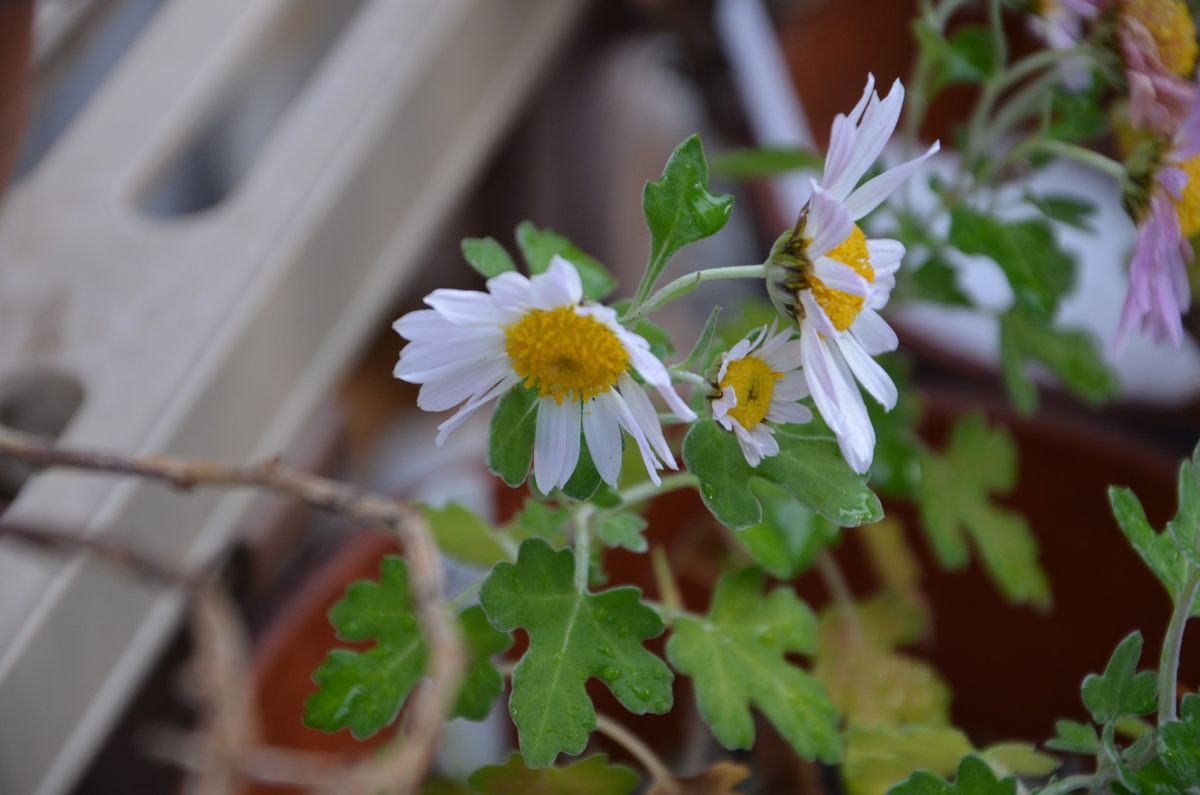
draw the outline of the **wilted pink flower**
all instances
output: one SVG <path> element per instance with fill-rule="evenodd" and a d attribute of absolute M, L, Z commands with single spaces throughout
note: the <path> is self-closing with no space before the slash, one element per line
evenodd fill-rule
<path fill-rule="evenodd" d="M 1195 101 L 1197 90 L 1191 80 L 1195 68 L 1198 49 L 1195 25 L 1186 4 L 1179 0 L 1121 0 L 1118 24 L 1118 39 L 1125 66 L 1131 102 L 1130 119 L 1135 128 L 1149 130 L 1168 137 L 1173 136 Z"/>
<path fill-rule="evenodd" d="M 1073 49 L 1083 38 L 1085 24 L 1093 20 L 1111 4 L 1111 0 L 1042 0 L 1035 5 L 1035 12 L 1030 18 L 1030 28 L 1053 50 Z M 1072 58 L 1062 63 L 1061 70 L 1065 84 L 1076 91 L 1086 88 L 1090 81 L 1090 74 L 1086 59 Z"/>

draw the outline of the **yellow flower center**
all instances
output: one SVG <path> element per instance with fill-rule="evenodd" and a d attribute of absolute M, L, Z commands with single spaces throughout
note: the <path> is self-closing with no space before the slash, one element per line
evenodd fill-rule
<path fill-rule="evenodd" d="M 506 349 L 516 373 L 523 378 L 527 387 L 537 389 L 541 397 L 552 396 L 560 405 L 564 399 L 587 400 L 612 388 L 629 366 L 629 356 L 621 342 L 612 330 L 591 316 L 579 316 L 572 307 L 562 307 L 551 310 L 531 310 L 520 320 L 505 329 Z"/>
<path fill-rule="evenodd" d="M 1144 26 L 1154 40 L 1158 50 L 1158 56 L 1164 67 L 1180 77 L 1190 78 L 1196 64 L 1198 49 L 1195 25 L 1184 0 L 1124 0 L 1122 7 L 1124 13 Z"/>
<path fill-rule="evenodd" d="M 1184 238 L 1190 238 L 1200 233 L 1200 155 L 1186 161 L 1179 166 L 1187 173 L 1188 181 L 1182 192 L 1181 197 L 1175 201 L 1176 209 Z"/>
<path fill-rule="evenodd" d="M 776 381 L 783 377 L 783 373 L 776 373 L 761 359 L 751 356 L 747 356 L 729 363 L 725 376 L 719 384 L 721 388 L 732 387 L 737 398 L 737 405 L 728 412 L 745 430 L 750 430 L 762 422 L 769 410 Z"/>
<path fill-rule="evenodd" d="M 843 331 L 849 328 L 863 308 L 864 301 L 863 297 L 849 294 L 827 287 L 815 276 L 811 278 L 811 288 L 814 299 L 825 311 L 836 329 Z M 839 245 L 827 253 L 827 256 L 848 266 L 869 282 L 874 282 L 874 271 L 870 263 L 866 238 L 861 229 L 856 226 L 850 235 Z"/>

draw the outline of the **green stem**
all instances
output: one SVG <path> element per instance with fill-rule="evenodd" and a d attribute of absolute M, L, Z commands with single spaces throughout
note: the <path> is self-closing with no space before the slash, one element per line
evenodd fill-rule
<path fill-rule="evenodd" d="M 691 384 L 697 386 L 709 386 L 707 380 L 701 375 L 685 370 L 670 369 L 669 371 L 673 380 L 678 382 Z"/>
<path fill-rule="evenodd" d="M 447 607 L 451 613 L 456 613 L 465 606 L 466 601 L 478 593 L 483 584 L 487 579 L 491 572 L 487 572 L 474 580 L 467 585 L 455 595 L 452 599 L 447 602 Z"/>
<path fill-rule="evenodd" d="M 572 510 L 572 517 L 574 524 L 574 535 L 573 542 L 575 557 L 574 581 L 577 591 L 582 594 L 587 593 L 590 562 L 590 521 L 593 507 L 586 503 L 577 503 Z"/>
<path fill-rule="evenodd" d="M 1040 152 L 1074 160 L 1110 176 L 1122 184 L 1126 178 L 1126 170 L 1123 164 L 1104 155 L 1076 144 L 1055 140 L 1033 140 L 1018 148 L 1023 154 Z"/>
<path fill-rule="evenodd" d="M 1176 602 L 1163 644 L 1159 675 L 1159 690 L 1158 725 L 1177 719 L 1177 680 L 1183 637 L 1193 604 L 1200 589 L 1200 569 L 1190 564 L 1187 567 L 1187 577 Z"/>
<path fill-rule="evenodd" d="M 1076 775 L 1068 776 L 1040 790 L 1038 795 L 1063 795 L 1072 791 L 1092 789 L 1096 776 L 1092 774 L 1078 774 Z"/>
<path fill-rule="evenodd" d="M 661 478 L 661 485 L 656 485 L 651 481 L 646 481 L 622 490 L 617 493 L 621 501 L 619 505 L 604 512 L 608 513 L 626 508 L 652 498 L 677 490 L 697 487 L 700 481 L 696 476 L 689 473 L 677 473 Z"/>
<path fill-rule="evenodd" d="M 716 280 L 747 278 L 766 278 L 766 265 L 753 265 L 731 266 L 706 269 L 687 274 L 674 280 L 647 298 L 639 297 L 643 287 L 639 285 L 639 294 L 635 296 L 622 320 L 627 325 L 632 324 L 643 317 L 660 309 L 668 303 L 694 291 L 703 283 Z"/>
<path fill-rule="evenodd" d="M 997 60 L 1001 64 L 1006 64 L 1008 59 L 1008 46 L 1003 25 L 1002 12 L 1002 0 L 989 0 L 989 25 L 991 29 Z"/>

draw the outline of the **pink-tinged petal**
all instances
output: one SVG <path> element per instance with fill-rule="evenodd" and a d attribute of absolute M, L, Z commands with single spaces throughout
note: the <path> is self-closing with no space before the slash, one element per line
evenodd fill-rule
<path fill-rule="evenodd" d="M 618 390 L 605 393 L 611 399 L 621 425 L 635 442 L 649 476 L 656 485 L 662 483 L 657 471 L 661 467 L 646 438 L 645 433 L 631 411 L 627 403 Z"/>
<path fill-rule="evenodd" d="M 646 438 L 659 459 L 672 469 L 677 467 L 669 446 L 666 440 L 656 411 L 648 396 L 628 375 L 622 375 L 618 388 L 631 413 L 642 429 Z"/>
<path fill-rule="evenodd" d="M 804 372 L 808 380 L 813 399 L 822 417 L 838 439 L 839 447 L 850 466 L 857 472 L 862 473 L 868 470 L 873 456 L 874 434 L 866 409 L 852 376 L 835 347 L 806 328 L 802 333 L 802 341 L 805 346 L 805 361 Z"/>
<path fill-rule="evenodd" d="M 898 346 L 898 338 L 895 332 L 875 309 L 865 308 L 859 314 L 849 330 L 868 355 L 876 356 L 896 350 Z"/>
<path fill-rule="evenodd" d="M 604 482 L 615 487 L 620 474 L 622 450 L 621 439 L 621 428 L 617 410 L 611 393 L 603 393 L 584 404 L 582 415 L 583 430 L 590 454 L 599 474 Z"/>
<path fill-rule="evenodd" d="M 875 80 L 873 74 L 869 74 L 865 88 L 860 100 L 849 115 L 839 114 L 835 117 L 831 130 L 830 140 L 821 185 L 826 187 L 837 182 L 848 166 L 853 158 L 857 136 L 858 123 L 868 104 L 874 96 Z"/>
<path fill-rule="evenodd" d="M 887 96 L 878 102 L 871 101 L 864 112 L 854 145 L 854 151 L 850 161 L 834 181 L 825 186 L 835 197 L 842 198 L 848 196 L 858 182 L 877 159 L 893 133 L 899 119 L 904 99 L 904 88 L 900 81 L 896 80 Z"/>
<path fill-rule="evenodd" d="M 818 186 L 813 182 L 813 195 L 810 201 L 808 218 L 806 224 L 805 235 L 810 235 L 807 250 L 810 257 L 815 258 L 828 252 L 843 242 L 852 232 L 854 228 L 853 219 L 843 203 L 831 194 Z"/>
<path fill-rule="evenodd" d="M 436 412 L 450 409 L 469 399 L 490 389 L 512 371 L 507 361 L 502 361 L 483 367 L 477 367 L 457 371 L 450 377 L 428 382 L 422 385 L 418 393 L 417 404 L 422 410 Z"/>
<path fill-rule="evenodd" d="M 816 301 L 808 290 L 799 293 L 799 299 L 804 312 L 804 325 L 810 325 L 821 334 L 828 337 L 835 337 L 841 334 L 832 323 L 824 309 Z"/>
<path fill-rule="evenodd" d="M 860 384 L 889 412 L 894 407 L 898 398 L 897 388 L 892 380 L 879 364 L 862 349 L 851 334 L 839 340 L 837 345 L 848 366 Z"/>
<path fill-rule="evenodd" d="M 852 268 L 840 262 L 825 256 L 817 257 L 813 264 L 815 276 L 828 288 L 859 297 L 865 297 L 868 292 L 868 282 Z"/>
<path fill-rule="evenodd" d="M 882 238 L 868 239 L 867 244 L 869 259 L 876 278 L 892 274 L 900 267 L 906 250 L 904 245 L 897 240 Z"/>
<path fill-rule="evenodd" d="M 883 202 L 929 158 L 940 151 L 940 142 L 936 142 L 922 155 L 887 171 L 872 179 L 852 193 L 846 200 L 846 206 L 852 217 L 857 220 L 867 215 Z"/>

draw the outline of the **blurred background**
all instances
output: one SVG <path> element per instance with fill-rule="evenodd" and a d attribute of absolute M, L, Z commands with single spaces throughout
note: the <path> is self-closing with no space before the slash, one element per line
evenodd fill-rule
<path fill-rule="evenodd" d="M 870 71 L 883 86 L 911 70 L 913 1 L 876 0 L 0 0 L 0 241 L 0 424 L 77 445 L 245 460 L 282 453 L 289 464 L 434 504 L 454 499 L 500 521 L 520 505 L 520 496 L 497 486 L 482 464 L 486 417 L 463 428 L 442 451 L 431 443 L 438 418 L 417 412 L 414 389 L 390 377 L 401 342 L 388 326 L 433 287 L 480 287 L 458 251 L 462 236 L 493 236 L 512 248 L 515 226 L 525 219 L 563 234 L 612 269 L 628 294 L 643 268 L 648 242 L 639 196 L 681 139 L 698 130 L 710 155 L 756 143 L 823 147 L 832 116 L 853 106 Z M 921 432 L 937 442 L 958 415 L 980 409 L 1017 438 L 1021 481 L 1007 502 L 1030 518 L 1056 592 L 1049 613 L 1008 606 L 977 570 L 940 573 L 923 547 L 911 508 L 891 505 L 921 555 L 935 632 L 919 649 L 952 683 L 954 721 L 978 741 L 1049 737 L 1054 717 L 1081 713 L 1076 687 L 1131 627 L 1141 626 L 1155 649 L 1169 604 L 1115 530 L 1103 491 L 1108 482 L 1133 486 L 1157 525 L 1174 511 L 1174 466 L 1200 435 L 1200 354 L 1191 338 L 1180 352 L 1138 347 L 1114 364 L 1122 394 L 1105 408 L 1086 407 L 1045 380 L 1041 411 L 1022 419 L 1009 406 L 997 370 L 994 320 L 985 311 L 909 305 L 893 316 L 927 410 Z M 0 543 L 0 793 L 162 793 L 182 791 L 179 771 L 144 754 L 146 732 L 192 721 L 178 597 L 125 581 L 87 560 L 59 560 Z M 175 495 L 149 485 L 55 473 L 37 477 L 4 465 L 0 490 L 9 518 L 109 536 L 185 565 L 219 565 L 254 633 L 265 739 L 294 747 L 366 752 L 347 736 L 325 737 L 300 725 L 310 674 L 334 641 L 323 613 L 352 579 L 373 574 L 388 538 L 346 529 L 294 505 L 247 495 Z M 759 263 L 800 207 L 803 179 L 744 179 L 716 170 L 713 185 L 736 196 L 734 218 L 720 235 L 682 252 L 670 276 L 701 266 Z M 1063 243 L 1085 253 L 1085 274 L 1063 315 L 1111 344 L 1132 234 L 1114 195 L 1097 220 L 1098 237 L 1063 231 Z M 664 547 L 691 607 L 704 607 L 724 546 L 720 530 L 692 495 L 674 495 L 651 512 L 651 543 Z M 763 723 L 746 792 L 836 791 L 836 776 L 796 760 Z M 724 756 L 684 698 L 672 716 L 629 719 L 634 728 L 685 770 Z M 482 724 L 453 724 L 438 769 L 456 775 L 505 757 L 513 739 L 503 713 Z M 758 285 L 722 283 L 671 306 L 662 323 L 689 340 L 717 301 L 733 319 L 763 297 Z M 939 97 L 922 136 L 950 141 L 972 93 L 965 87 Z M 654 587 L 643 558 L 613 551 L 613 579 Z M 869 563 L 851 535 L 839 551 L 854 587 L 867 582 Z M 1100 594 L 1071 562 L 1081 553 L 1123 584 Z M 964 291 L 990 302 L 987 268 L 964 263 Z M 1086 173 L 1039 175 L 1096 194 Z M 1023 681 L 1030 703 L 1008 701 L 1005 681 Z M 797 587 L 816 604 L 826 597 L 806 576 Z M 1195 647 L 1183 680 L 1199 683 Z M 451 586 L 474 577 L 451 567 Z"/>

